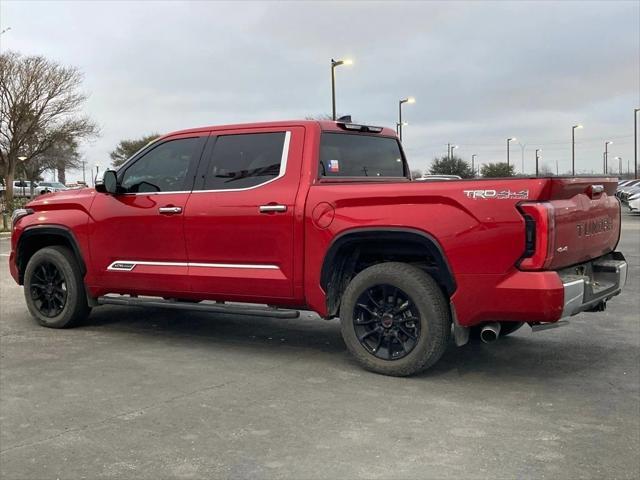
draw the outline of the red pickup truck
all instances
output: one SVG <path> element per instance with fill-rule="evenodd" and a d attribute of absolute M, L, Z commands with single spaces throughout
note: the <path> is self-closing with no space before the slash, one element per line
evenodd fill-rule
<path fill-rule="evenodd" d="M 14 214 L 10 267 L 13 278 L 23 286 L 28 309 L 41 325 L 55 328 L 68 327 L 85 318 L 93 307 L 103 304 L 149 306 L 288 318 L 296 317 L 299 309 L 310 309 L 327 319 L 340 317 L 343 338 L 349 350 L 365 368 L 388 375 L 409 375 L 435 364 L 454 335 L 457 345 L 464 344 L 472 332 L 489 342 L 528 323 L 533 329 L 554 326 L 559 320 L 584 311 L 598 311 L 625 286 L 627 268 L 625 258 L 615 250 L 620 234 L 620 211 L 613 178 L 533 178 L 483 179 L 424 182 L 412 181 L 403 149 L 393 130 L 339 121 L 294 121 L 200 128 L 168 134 L 143 148 L 116 171 L 108 170 L 96 188 L 43 195 Z"/>

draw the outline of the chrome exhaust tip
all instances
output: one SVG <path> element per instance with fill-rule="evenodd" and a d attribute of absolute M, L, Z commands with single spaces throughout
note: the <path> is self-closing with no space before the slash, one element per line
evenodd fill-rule
<path fill-rule="evenodd" d="M 481 330 L 480 335 L 482 342 L 487 343 L 492 343 L 496 341 L 499 337 L 501 327 L 500 323 L 495 322 L 489 323 L 484 325 Z"/>

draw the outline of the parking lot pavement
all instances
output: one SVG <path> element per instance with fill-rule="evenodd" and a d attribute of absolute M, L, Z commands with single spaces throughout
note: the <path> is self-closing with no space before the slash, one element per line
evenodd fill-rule
<path fill-rule="evenodd" d="M 625 213 L 620 247 L 631 265 L 625 293 L 611 301 L 606 312 L 579 315 L 566 327 L 533 334 L 528 327 L 489 346 L 477 342 L 458 349 L 453 345 L 434 369 L 413 378 L 388 378 L 361 370 L 347 354 L 336 321 L 326 322 L 307 312 L 295 321 L 108 307 L 95 308 L 87 325 L 67 331 L 39 328 L 27 313 L 21 290 L 10 278 L 7 265 L 8 240 L 0 239 L 0 443 L 0 477 L 4 479 L 41 478 L 429 478 L 639 478 L 640 472 L 640 331 L 639 327 L 640 217 Z"/>

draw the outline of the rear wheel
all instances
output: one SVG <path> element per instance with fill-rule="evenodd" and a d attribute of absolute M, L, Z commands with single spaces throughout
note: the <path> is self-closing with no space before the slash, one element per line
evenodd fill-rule
<path fill-rule="evenodd" d="M 89 315 L 90 311 L 87 301 L 85 289 L 80 268 L 72 252 L 67 248 L 58 246 L 44 248 L 36 252 L 29 261 L 26 268 L 24 278 L 24 291 L 26 303 L 30 312 L 40 325 L 52 328 L 63 328 L 70 327 L 84 319 Z"/>
<path fill-rule="evenodd" d="M 340 311 L 342 336 L 349 350 L 364 368 L 379 373 L 396 376 L 408 376 L 424 370 L 434 364 L 446 350 L 450 333 L 450 314 L 445 297 L 435 281 L 425 272 L 408 264 L 389 262 L 370 267 L 359 273 L 350 283 L 344 293 Z"/>

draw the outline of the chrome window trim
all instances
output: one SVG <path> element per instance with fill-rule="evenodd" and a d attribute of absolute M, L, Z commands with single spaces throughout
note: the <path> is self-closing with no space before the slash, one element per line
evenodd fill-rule
<path fill-rule="evenodd" d="M 137 265 L 148 266 L 161 266 L 184 267 L 218 268 L 258 269 L 279 269 L 279 267 L 275 265 L 255 264 L 239 264 L 217 263 L 180 262 L 141 261 L 121 260 L 116 260 L 110 264 L 107 268 L 108 271 L 132 271 Z M 127 268 L 119 268 L 113 267 L 119 264 L 127 265 Z"/>
<path fill-rule="evenodd" d="M 278 176 L 257 185 L 249 187 L 233 189 L 194 190 L 190 191 L 153 192 L 127 193 L 123 193 L 120 195 L 157 195 L 195 193 L 206 193 L 229 192 L 233 192 L 246 191 L 261 187 L 282 178 L 286 174 L 286 170 L 288 159 L 291 131 L 287 130 L 285 134 L 279 172 Z M 255 133 L 281 133 L 276 131 L 277 132 L 251 132 L 232 134 L 230 135 L 247 135 Z"/>

